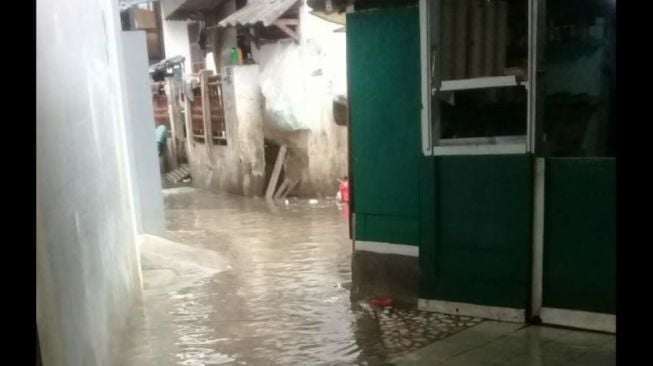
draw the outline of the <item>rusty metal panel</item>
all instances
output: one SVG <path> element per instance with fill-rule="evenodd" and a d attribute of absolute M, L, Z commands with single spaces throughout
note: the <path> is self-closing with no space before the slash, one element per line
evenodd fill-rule
<path fill-rule="evenodd" d="M 204 140 L 204 125 L 202 113 L 202 102 L 201 97 L 200 88 L 194 88 L 193 93 L 194 97 L 192 101 L 190 101 L 191 110 L 191 114 L 192 134 L 194 139 L 199 140 Z"/>
<path fill-rule="evenodd" d="M 170 126 L 170 121 L 168 109 L 168 97 L 163 86 L 164 83 L 156 83 L 152 85 L 153 92 L 152 95 L 153 100 L 154 116 L 156 123 L 163 123 L 169 130 Z"/>

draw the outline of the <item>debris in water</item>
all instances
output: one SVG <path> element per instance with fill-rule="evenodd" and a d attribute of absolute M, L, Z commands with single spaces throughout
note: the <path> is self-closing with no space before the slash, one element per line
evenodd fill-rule
<path fill-rule="evenodd" d="M 369 302 L 374 305 L 381 306 L 385 307 L 390 306 L 394 303 L 393 302 L 392 298 L 388 297 L 375 297 Z"/>
<path fill-rule="evenodd" d="M 171 172 L 166 175 L 166 179 L 171 183 L 175 184 L 179 183 L 183 181 L 186 182 L 186 180 L 190 181 L 191 176 L 190 169 L 188 165 L 183 165 L 179 168 Z"/>
<path fill-rule="evenodd" d="M 314 199 L 310 199 L 309 202 L 309 204 L 314 205 L 318 203 L 318 200 Z"/>

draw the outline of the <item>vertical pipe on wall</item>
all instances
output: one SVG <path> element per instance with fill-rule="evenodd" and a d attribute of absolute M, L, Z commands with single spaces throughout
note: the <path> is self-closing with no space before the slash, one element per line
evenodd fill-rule
<path fill-rule="evenodd" d="M 454 47 L 455 51 L 455 59 L 454 72 L 455 79 L 462 79 L 466 77 L 467 55 L 468 38 L 467 37 L 467 18 L 469 6 L 468 0 L 457 0 L 455 8 L 455 43 Z"/>
<path fill-rule="evenodd" d="M 479 0 L 474 0 L 470 7 L 470 40 L 468 56 L 468 76 L 471 78 L 480 77 L 482 74 L 482 62 L 483 40 L 483 11 L 482 4 Z"/>
<path fill-rule="evenodd" d="M 429 19 L 430 15 L 429 0 L 420 0 L 419 5 L 420 39 L 420 55 L 421 63 L 420 67 L 422 84 L 421 85 L 421 100 L 422 104 L 421 117 L 421 128 L 422 150 L 424 155 L 431 155 L 432 147 L 431 116 L 430 111 L 430 107 L 432 91 L 432 77 L 431 73 L 433 58 L 431 57 L 433 50 L 431 29 Z"/>
<path fill-rule="evenodd" d="M 527 151 L 540 155 L 544 152 L 542 120 L 543 109 L 542 107 L 544 94 L 540 92 L 543 87 L 538 85 L 537 80 L 539 66 L 544 47 L 544 43 L 543 38 L 546 34 L 545 22 L 546 16 L 546 1 L 528 0 L 528 58 L 526 74 L 527 76 L 527 95 L 528 99 L 527 108 L 528 117 L 527 130 Z"/>
<path fill-rule="evenodd" d="M 532 273 L 531 300 L 530 317 L 535 317 L 539 316 L 542 305 L 543 258 L 544 236 L 544 222 L 545 218 L 544 214 L 545 206 L 545 158 L 535 158 L 535 165 L 534 173 L 533 206 L 532 259 Z"/>
<path fill-rule="evenodd" d="M 485 3 L 484 10 L 485 26 L 484 28 L 485 32 L 484 49 L 483 76 L 493 76 L 493 72 L 495 68 L 494 63 L 495 65 L 496 29 L 496 6 L 494 1 Z"/>

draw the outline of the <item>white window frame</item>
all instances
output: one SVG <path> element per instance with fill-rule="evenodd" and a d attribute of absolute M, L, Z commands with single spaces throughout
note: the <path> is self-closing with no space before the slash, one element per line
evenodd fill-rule
<path fill-rule="evenodd" d="M 430 43 L 431 37 L 429 19 L 429 7 L 432 0 L 419 0 L 419 4 L 421 76 L 421 90 L 422 108 L 421 113 L 422 153 L 426 156 L 459 155 L 521 154 L 535 152 L 535 129 L 536 83 L 537 69 L 536 65 L 538 44 L 536 26 L 541 23 L 538 19 L 538 7 L 544 4 L 544 0 L 526 0 L 528 4 L 528 40 L 529 38 L 527 81 L 522 84 L 526 89 L 527 99 L 526 135 L 505 137 L 498 136 L 463 139 L 448 139 L 440 141 L 434 141 L 431 96 L 434 90 L 432 83 L 432 65 Z M 487 77 L 442 81 L 440 87 L 440 91 L 471 90 L 483 88 L 512 87 L 518 85 L 516 78 L 512 76 Z"/>

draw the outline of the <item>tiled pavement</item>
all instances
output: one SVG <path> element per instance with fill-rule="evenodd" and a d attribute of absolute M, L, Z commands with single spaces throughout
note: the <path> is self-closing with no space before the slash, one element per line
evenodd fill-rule
<path fill-rule="evenodd" d="M 616 364 L 615 335 L 539 326 L 526 326 L 519 324 L 485 321 L 480 324 L 415 351 L 403 355 L 393 360 L 393 364 L 400 366 L 418 365 L 457 366 L 489 366 L 493 365 L 514 366 L 607 366 Z"/>

